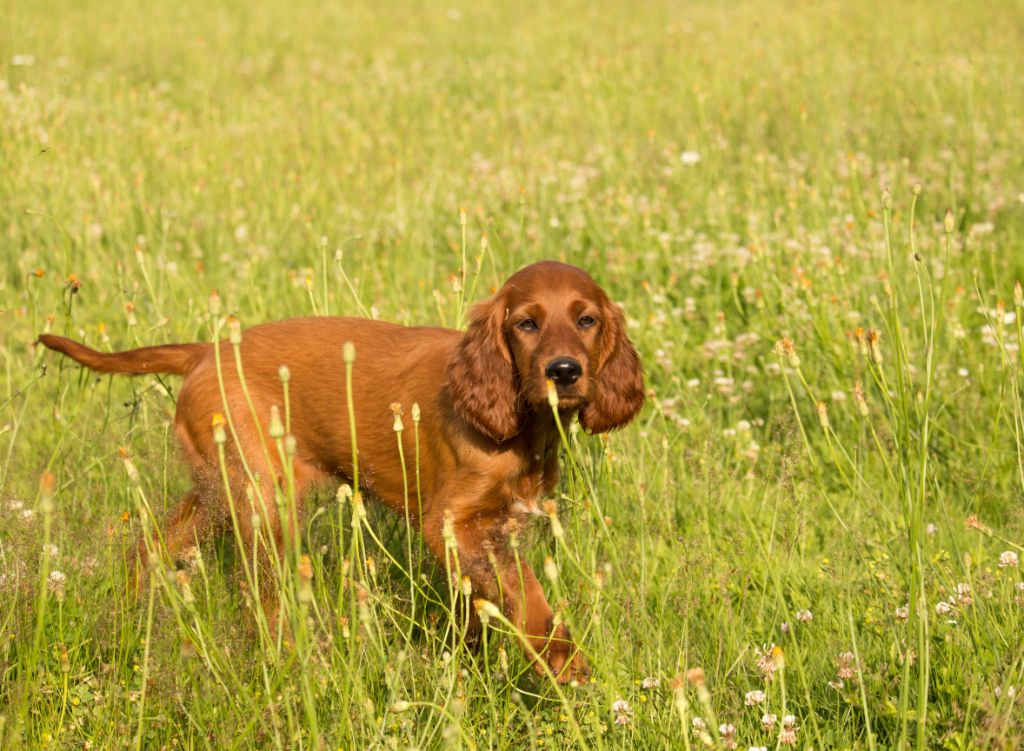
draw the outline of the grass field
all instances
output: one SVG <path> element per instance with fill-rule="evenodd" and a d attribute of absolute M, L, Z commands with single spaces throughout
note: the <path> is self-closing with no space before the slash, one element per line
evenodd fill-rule
<path fill-rule="evenodd" d="M 545 749 L 591 748 L 1012 749 L 1024 745 L 1024 431 L 1022 325 L 1024 262 L 1024 79 L 1020 74 L 1024 8 L 1017 2 L 866 2 L 376 3 L 6 0 L 0 21 L 0 748 Z M 582 265 L 623 305 L 646 369 L 649 403 L 635 424 L 604 439 L 573 432 L 558 502 L 564 538 L 540 522 L 526 554 L 540 572 L 549 556 L 559 575 L 544 582 L 595 670 L 591 684 L 564 688 L 533 674 L 506 628 L 496 626 L 476 654 L 457 641 L 447 578 L 395 516 L 326 492 L 311 503 L 302 550 L 282 585 L 295 642 L 285 646 L 252 629 L 253 606 L 239 586 L 232 540 L 206 544 L 182 570 L 155 569 L 140 600 L 126 593 L 134 537 L 188 486 L 171 434 L 177 380 L 96 376 L 31 345 L 45 329 L 110 349 L 212 337 L 223 330 L 208 309 L 211 289 L 244 324 L 314 313 L 364 315 L 402 322 L 463 326 L 466 302 L 485 297 L 516 268 L 545 257 Z"/>

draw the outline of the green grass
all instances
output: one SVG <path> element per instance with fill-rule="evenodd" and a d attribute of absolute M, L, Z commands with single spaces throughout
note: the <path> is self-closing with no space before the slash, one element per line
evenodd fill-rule
<path fill-rule="evenodd" d="M 1018 3 L 457 3 L 167 2 L 7 0 L 0 17 L 0 748 L 729 748 L 717 725 L 734 724 L 738 746 L 780 747 L 783 716 L 795 716 L 797 748 L 1019 748 L 1024 735 L 1024 573 L 1008 559 L 1024 552 L 1024 360 L 1017 279 L 1024 276 L 1024 80 L 1018 71 L 1024 12 Z M 105 349 L 212 337 L 209 290 L 245 324 L 312 313 L 371 315 L 402 322 L 461 326 L 465 302 L 484 297 L 516 268 L 544 257 L 585 266 L 625 309 L 646 368 L 650 403 L 636 423 L 605 440 L 574 433 L 558 500 L 564 539 L 539 523 L 523 552 L 540 572 L 551 555 L 560 574 L 545 584 L 595 668 L 590 686 L 560 689 L 532 674 L 507 629 L 495 628 L 476 655 L 452 638 L 454 601 L 443 573 L 396 516 L 326 493 L 312 501 L 301 552 L 283 565 L 293 649 L 256 630 L 231 539 L 208 545 L 180 573 L 157 568 L 141 601 L 125 594 L 134 535 L 187 487 L 170 431 L 177 380 L 97 377 L 31 346 L 39 331 L 66 333 Z M 467 256 L 466 290 L 451 285 Z M 744 705 L 749 691 L 764 691 L 762 705 Z"/>

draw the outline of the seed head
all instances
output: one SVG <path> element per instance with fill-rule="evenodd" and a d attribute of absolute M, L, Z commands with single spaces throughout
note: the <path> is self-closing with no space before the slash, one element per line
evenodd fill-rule
<path fill-rule="evenodd" d="M 870 347 L 872 359 L 876 365 L 881 365 L 883 360 L 879 345 L 880 331 L 871 329 L 867 333 L 867 337 Z"/>
<path fill-rule="evenodd" d="M 558 405 L 558 394 L 554 383 L 551 379 L 546 380 L 547 396 L 548 403 L 552 409 L 557 409 Z"/>
<path fill-rule="evenodd" d="M 857 381 L 854 386 L 853 394 L 855 403 L 859 413 L 864 417 L 868 416 L 869 412 L 868 406 L 866 402 L 866 397 L 860 381 Z"/>
<path fill-rule="evenodd" d="M 553 501 L 549 500 L 544 503 L 543 507 L 545 512 L 549 517 L 552 533 L 556 540 L 564 538 L 564 530 L 560 522 L 557 512 L 557 504 Z"/>
<path fill-rule="evenodd" d="M 215 443 L 221 445 L 226 442 L 225 421 L 223 414 L 218 412 L 213 415 L 211 422 Z"/>
<path fill-rule="evenodd" d="M 784 338 L 776 342 L 774 349 L 776 355 L 781 358 L 785 357 L 792 368 L 798 368 L 800 364 L 800 360 L 795 350 L 795 346 L 792 340 Z"/>
<path fill-rule="evenodd" d="M 548 579 L 553 582 L 557 580 L 559 571 L 557 564 L 552 556 L 546 556 L 544 561 L 543 568 L 545 574 Z"/>
<path fill-rule="evenodd" d="M 268 433 L 271 439 L 276 440 L 284 436 L 284 426 L 281 421 L 279 411 L 277 405 L 271 405 L 270 418 L 268 429 Z"/>
<path fill-rule="evenodd" d="M 301 580 L 306 581 L 311 581 L 313 577 L 313 569 L 311 559 L 308 554 L 302 554 L 298 564 L 298 574 Z"/>

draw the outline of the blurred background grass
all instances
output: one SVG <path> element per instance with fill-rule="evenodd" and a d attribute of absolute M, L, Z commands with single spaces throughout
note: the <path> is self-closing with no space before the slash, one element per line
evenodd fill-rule
<path fill-rule="evenodd" d="M 699 714 L 714 745 L 777 745 L 782 716 L 795 715 L 798 747 L 1013 747 L 1023 729 L 1020 568 L 999 554 L 1020 551 L 1022 490 L 1019 323 L 1013 290 L 1024 259 L 1024 81 L 1018 72 L 1024 15 L 1019 3 L 420 3 L 7 2 L 0 23 L 0 351 L 4 364 L 0 542 L 0 737 L 13 747 L 348 747 L 702 747 Z M 140 470 L 146 495 L 159 510 L 185 486 L 168 430 L 176 382 L 89 377 L 30 346 L 44 327 L 109 348 L 210 337 L 206 298 L 213 287 L 244 324 L 311 313 L 370 315 L 410 323 L 462 324 L 453 278 L 461 266 L 463 208 L 471 264 L 488 238 L 473 296 L 481 298 L 519 266 L 544 257 L 584 266 L 625 308 L 652 387 L 651 406 L 637 424 L 603 442 L 580 437 L 561 503 L 570 547 L 564 551 L 540 528 L 530 558 L 559 557 L 569 618 L 596 670 L 596 684 L 557 699 L 551 686 L 522 675 L 511 639 L 490 644 L 491 668 L 507 646 L 512 666 L 491 674 L 481 656 L 444 657 L 443 619 L 398 640 L 408 588 L 398 571 L 376 583 L 372 627 L 384 640 L 338 639 L 338 618 L 329 616 L 299 663 L 254 655 L 252 640 L 239 631 L 246 605 L 230 577 L 231 545 L 211 547 L 204 605 L 189 622 L 172 586 L 159 591 L 153 623 L 123 593 L 123 556 L 140 520 L 117 450 L 125 446 Z M 308 540 L 326 607 L 344 584 L 328 497 Z M 767 681 L 756 654 L 777 642 L 786 651 L 789 679 Z M 43 539 L 42 471 L 56 474 L 52 541 Z M 860 352 L 855 328 L 882 330 L 880 364 Z M 401 524 L 376 514 L 384 545 L 404 556 Z M 694 684 L 669 684 L 692 666 L 703 666 L 711 696 L 705 705 Z M 792 340 L 801 363 L 772 353 L 781 338 Z M 314 725 L 292 686 L 314 694 Z M 904 615 L 916 581 L 927 606 Z M 837 677 L 857 641 L 854 676 Z M 398 701 L 425 702 L 417 711 L 387 712 Z M 750 690 L 766 690 L 765 705 L 745 705 Z M 861 416 L 853 388 L 860 381 L 869 413 Z M 772 730 L 761 727 L 764 710 L 780 716 Z M 942 219 L 952 216 L 948 254 Z"/>

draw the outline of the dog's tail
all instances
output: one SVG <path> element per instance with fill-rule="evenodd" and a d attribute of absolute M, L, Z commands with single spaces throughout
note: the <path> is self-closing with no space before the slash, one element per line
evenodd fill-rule
<path fill-rule="evenodd" d="M 136 374 L 161 373 L 187 375 L 212 351 L 212 343 L 189 343 L 152 346 L 116 353 L 104 353 L 67 338 L 43 333 L 37 340 L 50 349 L 57 351 L 94 370 L 104 373 Z"/>

